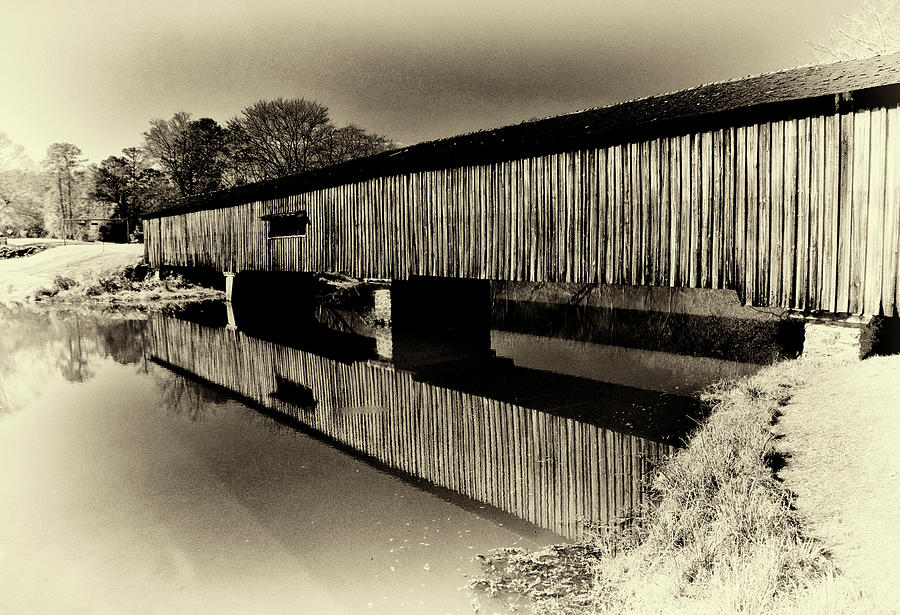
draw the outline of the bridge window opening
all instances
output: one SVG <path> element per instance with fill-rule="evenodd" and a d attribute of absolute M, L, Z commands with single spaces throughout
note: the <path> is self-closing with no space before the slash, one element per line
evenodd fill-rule
<path fill-rule="evenodd" d="M 310 220 L 305 210 L 301 210 L 295 212 L 279 214 L 271 214 L 260 217 L 269 223 L 268 230 L 268 238 L 297 237 L 305 237 L 310 224 Z"/>

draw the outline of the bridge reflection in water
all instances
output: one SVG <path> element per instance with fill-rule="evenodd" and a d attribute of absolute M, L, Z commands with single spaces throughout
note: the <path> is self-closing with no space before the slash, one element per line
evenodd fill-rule
<path fill-rule="evenodd" d="M 257 332 L 166 316 L 152 318 L 145 334 L 149 354 L 155 361 L 222 388 L 272 414 L 309 429 L 375 463 L 483 503 L 573 540 L 584 534 L 583 522 L 613 525 L 648 503 L 647 483 L 661 458 L 672 453 L 701 410 L 693 398 L 520 367 L 496 354 L 484 345 L 394 338 L 390 358 L 380 355 L 374 339 L 336 332 L 317 323 L 295 327 L 289 340 L 279 339 L 268 330 Z"/>

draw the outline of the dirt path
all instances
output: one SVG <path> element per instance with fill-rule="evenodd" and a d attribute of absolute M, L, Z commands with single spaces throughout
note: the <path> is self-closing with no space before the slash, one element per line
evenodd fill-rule
<path fill-rule="evenodd" d="M 72 277 L 84 274 L 90 271 L 99 272 L 125 265 L 133 262 L 143 254 L 143 244 L 107 244 L 61 245 L 29 257 L 0 260 L 0 303 L 26 302 L 37 290 L 50 285 L 57 274 Z"/>
<path fill-rule="evenodd" d="M 797 506 L 813 523 L 812 529 L 821 536 L 834 555 L 836 564 L 850 580 L 890 613 L 900 604 L 900 443 L 900 356 L 894 355 L 841 365 L 830 365 L 814 372 L 785 408 L 777 429 L 785 436 L 779 448 L 791 453 L 788 464 L 780 473 L 788 487 L 798 495 Z"/>

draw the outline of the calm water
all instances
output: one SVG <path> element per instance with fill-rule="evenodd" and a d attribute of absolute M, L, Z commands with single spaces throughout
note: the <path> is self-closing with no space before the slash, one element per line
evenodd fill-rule
<path fill-rule="evenodd" d="M 723 359 L 628 348 L 500 329 L 441 336 L 399 334 L 358 324 L 353 315 L 324 309 L 285 324 L 242 318 L 229 327 L 224 306 L 211 306 L 179 316 L 156 316 L 147 321 L 25 309 L 0 313 L 0 612 L 21 613 L 344 613 L 471 613 L 469 595 L 460 589 L 477 570 L 473 555 L 500 546 L 534 547 L 582 535 L 582 520 L 611 525 L 648 501 L 642 486 L 660 459 L 673 451 L 701 411 L 692 393 L 710 381 L 753 371 L 756 366 Z"/>

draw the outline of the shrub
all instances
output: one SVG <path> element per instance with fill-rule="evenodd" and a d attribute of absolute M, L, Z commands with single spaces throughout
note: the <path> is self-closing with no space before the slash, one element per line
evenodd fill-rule
<path fill-rule="evenodd" d="M 54 278 L 54 284 L 57 289 L 61 291 L 68 290 L 74 287 L 78 284 L 74 279 L 66 276 L 60 275 L 56 275 Z"/>

